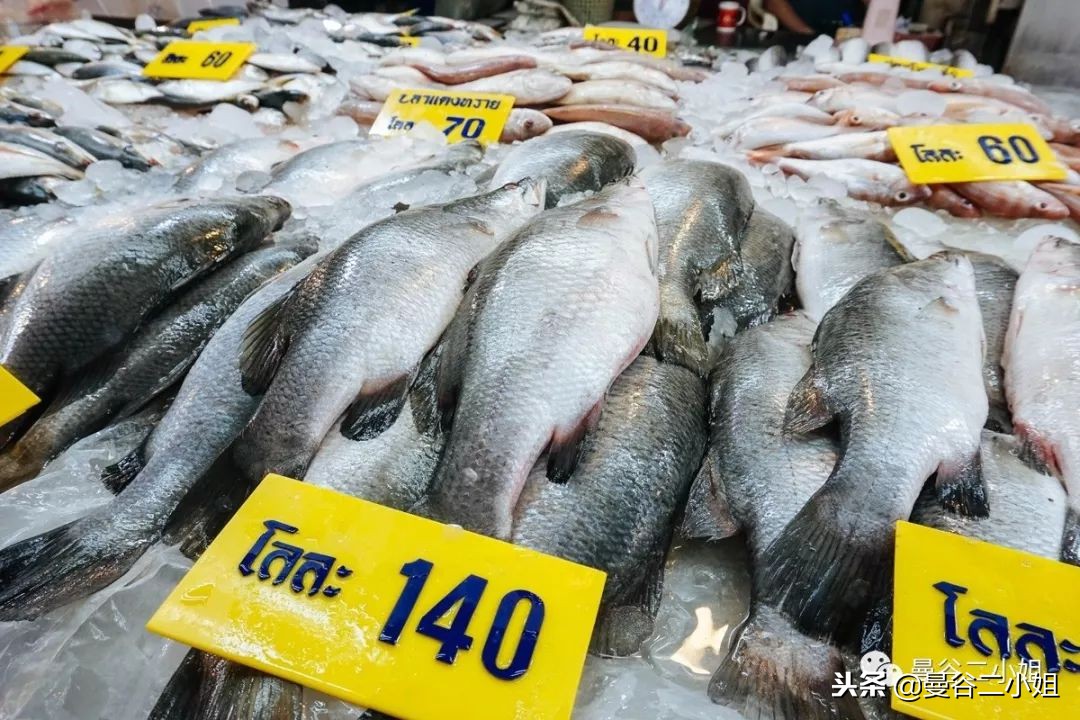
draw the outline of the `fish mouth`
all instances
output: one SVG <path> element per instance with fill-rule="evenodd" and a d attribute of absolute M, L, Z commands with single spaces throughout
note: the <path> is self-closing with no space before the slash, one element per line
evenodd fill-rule
<path fill-rule="evenodd" d="M 527 177 L 513 184 L 521 190 L 523 199 L 530 205 L 539 207 L 544 206 L 547 192 L 547 180 L 543 178 L 537 178 Z"/>

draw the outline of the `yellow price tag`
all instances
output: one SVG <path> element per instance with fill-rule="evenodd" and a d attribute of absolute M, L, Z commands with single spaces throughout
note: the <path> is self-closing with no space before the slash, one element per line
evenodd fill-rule
<path fill-rule="evenodd" d="M 663 29 L 636 27 L 613 27 L 586 25 L 584 29 L 584 39 L 606 42 L 621 48 L 641 53 L 662 57 L 666 56 L 667 31 Z"/>
<path fill-rule="evenodd" d="M 486 145 L 497 142 L 514 103 L 514 97 L 510 95 L 427 89 L 401 89 L 392 91 L 382 107 L 369 132 L 376 135 L 393 135 L 407 132 L 420 122 L 430 123 L 443 132 L 451 143 L 474 140 Z"/>
<path fill-rule="evenodd" d="M 402 46 L 406 46 L 413 47 L 419 46 L 420 42 L 420 38 L 415 36 L 403 35 L 399 37 L 399 41 Z"/>
<path fill-rule="evenodd" d="M 466 716 L 477 720 L 513 718 L 569 718 L 605 579 L 603 572 L 277 475 L 268 475 L 147 623 L 150 631 L 382 712 L 416 720 Z"/>
<path fill-rule="evenodd" d="M 227 80 L 232 76 L 255 50 L 255 44 L 243 42 L 214 42 L 179 40 L 170 43 L 152 60 L 144 68 L 144 75 L 157 78 Z"/>
<path fill-rule="evenodd" d="M 1074 718 L 1080 713 L 1080 617 L 1076 600 L 1080 595 L 1080 568 L 969 538 L 901 521 L 897 526 L 892 661 L 897 667 L 891 705 L 896 710 L 925 719 L 974 720 L 1005 718 L 1012 720 L 1048 720 Z"/>
<path fill-rule="evenodd" d="M 188 24 L 187 31 L 192 34 L 198 31 L 223 26 L 233 26 L 240 25 L 240 18 L 232 17 L 227 17 L 223 18 L 213 18 L 193 21 Z"/>
<path fill-rule="evenodd" d="M 890 141 L 909 179 L 916 184 L 1003 180 L 1060 180 L 1066 177 L 1066 171 L 1036 129 L 1029 123 L 981 124 L 923 125 L 891 128 L 887 130 Z"/>
<path fill-rule="evenodd" d="M 29 51 L 30 47 L 17 45 L 0 45 L 0 74 L 4 74 L 10 67 Z"/>
<path fill-rule="evenodd" d="M 900 67 L 916 71 L 928 69 L 933 69 L 950 76 L 958 78 L 972 77 L 974 73 L 970 70 L 940 64 L 916 61 L 881 54 L 871 53 L 867 56 L 869 62 L 886 64 L 896 67 Z"/>
<path fill-rule="evenodd" d="M 40 400 L 35 393 L 21 383 L 12 373 L 0 366 L 0 426 L 20 416 L 29 409 L 38 404 Z"/>

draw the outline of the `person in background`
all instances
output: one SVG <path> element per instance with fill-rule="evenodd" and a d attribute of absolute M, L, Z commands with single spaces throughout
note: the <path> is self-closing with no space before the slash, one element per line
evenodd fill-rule
<path fill-rule="evenodd" d="M 776 16 L 781 25 L 788 30 L 803 34 L 832 34 L 837 27 L 847 25 L 861 25 L 868 0 L 765 0 L 765 10 Z"/>

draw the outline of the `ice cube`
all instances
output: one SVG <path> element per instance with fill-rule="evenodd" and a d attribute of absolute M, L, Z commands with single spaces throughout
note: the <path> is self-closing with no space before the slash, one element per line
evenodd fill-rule
<path fill-rule="evenodd" d="M 97 199 L 97 186 L 89 180 L 83 179 L 65 183 L 60 183 L 53 189 L 57 199 L 66 204 L 79 207 L 89 205 Z"/>
<path fill-rule="evenodd" d="M 897 111 L 902 115 L 909 116 L 923 115 L 930 117 L 939 117 L 945 112 L 946 102 L 943 95 L 929 90 L 908 90 L 898 95 L 895 102 Z"/>
<path fill-rule="evenodd" d="M 157 23 L 151 15 L 144 14 L 140 14 L 135 18 L 134 25 L 135 30 L 141 32 L 151 31 L 157 27 Z"/>
<path fill-rule="evenodd" d="M 354 138 L 358 135 L 359 130 L 359 126 L 352 118 L 345 116 L 334 116 L 318 124 L 314 131 L 318 135 L 325 136 L 333 140 L 346 140 Z"/>
<path fill-rule="evenodd" d="M 909 207 L 898 211 L 891 220 L 897 225 L 925 237 L 933 237 L 943 232 L 946 228 L 946 223 L 940 216 L 923 208 Z"/>
<path fill-rule="evenodd" d="M 244 193 L 253 193 L 257 192 L 267 185 L 268 185 L 272 178 L 269 173 L 258 171 L 247 171 L 242 173 L 237 177 L 235 185 L 237 191 Z"/>
<path fill-rule="evenodd" d="M 249 112 L 229 103 L 218 103 L 205 119 L 206 122 L 227 134 L 231 138 L 243 138 L 258 137 L 263 134 Z"/>
<path fill-rule="evenodd" d="M 825 58 L 830 55 L 830 51 L 833 47 L 833 37 L 826 35 L 819 35 L 806 46 L 803 51 L 803 56 L 814 59 L 819 58 Z"/>
<path fill-rule="evenodd" d="M 118 160 L 102 160 L 91 164 L 87 168 L 85 174 L 87 180 L 92 182 L 101 190 L 107 193 L 122 187 L 126 183 L 125 169 Z"/>

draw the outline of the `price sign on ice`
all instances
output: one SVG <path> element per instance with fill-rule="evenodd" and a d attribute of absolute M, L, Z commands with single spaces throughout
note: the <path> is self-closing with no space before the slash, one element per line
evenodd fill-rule
<path fill-rule="evenodd" d="M 26 46 L 12 45 L 0 45 L 0 75 L 6 73 L 8 69 L 24 55 L 28 52 L 30 48 Z"/>
<path fill-rule="evenodd" d="M 538 719 L 569 718 L 605 579 L 600 571 L 280 476 L 268 475 L 148 622 L 150 631 L 393 716 L 421 720 L 452 717 L 492 720 L 514 717 Z"/>
<path fill-rule="evenodd" d="M 426 122 L 443 132 L 450 143 L 473 140 L 485 145 L 497 142 L 513 106 L 514 96 L 507 95 L 425 89 L 395 89 L 385 102 L 370 131 L 377 135 L 403 134 L 411 130 L 419 123 Z"/>
<path fill-rule="evenodd" d="M 144 67 L 143 74 L 149 77 L 176 79 L 199 79 L 223 81 L 229 79 L 255 50 L 255 44 L 242 42 L 211 42 L 184 40 L 178 40 L 170 43 Z"/>
<path fill-rule="evenodd" d="M 663 29 L 636 27 L 613 27 L 586 25 L 584 29 L 584 39 L 605 42 L 630 51 L 662 57 L 666 56 L 667 31 Z"/>
<path fill-rule="evenodd" d="M 1003 180 L 1063 180 L 1067 172 L 1033 125 L 1022 123 L 1010 124 L 981 124 L 925 125 L 889 128 L 887 134 L 901 164 L 911 182 L 918 184 Z"/>
<path fill-rule="evenodd" d="M 192 34 L 196 32 L 222 26 L 233 26 L 241 24 L 239 18 L 233 17 L 225 18 L 211 18 L 193 21 L 188 24 L 187 31 Z"/>

